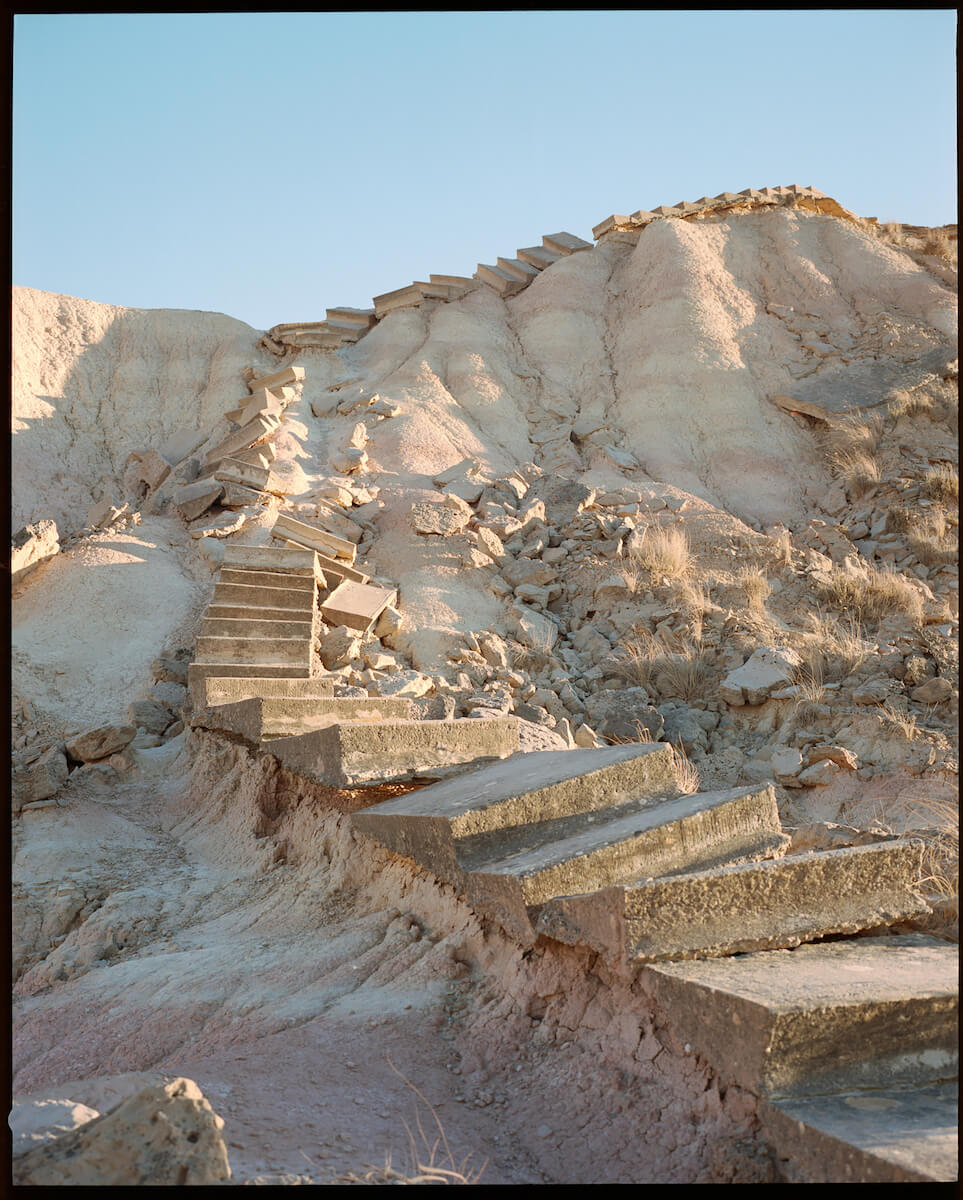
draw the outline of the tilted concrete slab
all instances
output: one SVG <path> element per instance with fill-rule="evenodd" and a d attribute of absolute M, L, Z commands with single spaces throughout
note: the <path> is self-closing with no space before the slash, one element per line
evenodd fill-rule
<path fill-rule="evenodd" d="M 520 260 L 527 263 L 541 271 L 566 256 L 543 246 L 521 248 L 516 251 L 516 257 Z"/>
<path fill-rule="evenodd" d="M 265 468 L 275 461 L 277 453 L 276 448 L 269 442 L 264 442 L 237 452 L 226 458 L 219 461 L 242 462 Z"/>
<path fill-rule="evenodd" d="M 351 817 L 354 826 L 399 854 L 409 857 L 444 878 L 462 874 L 455 855 L 458 840 L 523 826 L 547 828 L 546 822 L 578 813 L 593 812 L 628 798 L 664 796 L 676 791 L 672 750 L 666 745 L 633 744 L 588 750 L 535 752 L 493 765 L 458 779 L 377 805 Z"/>
<path fill-rule="evenodd" d="M 215 705 L 232 703 L 252 697 L 300 699 L 316 701 L 333 697 L 333 683 L 330 679 L 229 676 L 219 676 L 214 674 L 198 678 L 196 689 L 191 692 L 195 708 L 199 710 Z"/>
<path fill-rule="evenodd" d="M 405 287 L 373 297 L 373 302 L 376 316 L 379 320 L 388 313 L 398 308 L 416 306 L 424 303 L 424 297 L 420 289 L 414 283 Z"/>
<path fill-rule="evenodd" d="M 262 388 L 272 389 L 289 385 L 293 385 L 305 379 L 305 368 L 300 366 L 290 366 L 268 375 L 253 378 L 248 382 L 248 386 L 252 393 Z"/>
<path fill-rule="evenodd" d="M 550 250 L 566 256 L 579 251 L 593 249 L 592 243 L 566 232 L 561 232 L 543 236 L 543 245 Z"/>
<path fill-rule="evenodd" d="M 499 296 L 506 298 L 516 294 L 526 286 L 524 282 L 495 266 L 479 263 L 474 277 L 494 289 Z"/>
<path fill-rule="evenodd" d="M 326 317 L 329 322 L 336 322 L 340 324 L 353 325 L 365 330 L 373 327 L 376 322 L 376 316 L 374 308 L 365 309 L 349 307 L 326 308 Z"/>
<path fill-rule="evenodd" d="M 277 416 L 284 412 L 285 402 L 268 389 L 260 389 L 225 413 L 227 419 L 239 425 L 246 425 L 262 413 Z"/>
<path fill-rule="evenodd" d="M 317 503 L 317 514 L 315 519 L 320 526 L 330 533 L 353 543 L 357 545 L 364 535 L 364 531 L 360 525 L 349 517 L 335 505 L 326 503 L 322 498 Z"/>
<path fill-rule="evenodd" d="M 510 933 L 528 942 L 534 939 L 533 911 L 553 898 L 605 888 L 640 874 L 657 876 L 692 868 L 766 857 L 783 852 L 789 839 L 781 832 L 773 789 L 769 786 L 679 797 L 644 807 L 632 800 L 596 813 L 563 819 L 549 827 L 506 831 L 459 842 L 456 856 L 465 873 L 465 889 L 474 906 L 495 916 Z"/>
<path fill-rule="evenodd" d="M 650 965 L 641 977 L 670 1017 L 673 1028 L 727 1082 L 773 1097 L 826 1094 L 836 1091 L 918 1085 L 953 1078 L 957 1071 L 958 1021 L 958 947 L 923 935 L 867 937 L 729 957 Z"/>
<path fill-rule="evenodd" d="M 414 716 L 412 703 L 404 699 L 327 697 L 323 698 L 273 697 L 258 696 L 223 703 L 203 709 L 191 722 L 208 728 L 226 730 L 242 737 L 253 745 L 259 745 L 261 741 L 302 734 L 347 721 L 373 723 L 388 720 L 412 720 Z"/>
<path fill-rule="evenodd" d="M 422 778 L 442 778 L 462 772 L 467 766 L 502 758 L 518 752 L 518 722 L 512 717 L 500 717 L 442 721 L 345 722 L 305 734 L 261 742 L 261 750 L 274 756 L 288 769 L 335 788 L 359 788 Z"/>
<path fill-rule="evenodd" d="M 349 565 L 343 560 L 333 559 L 318 550 L 316 554 L 318 566 L 329 586 L 336 586 L 344 579 L 349 579 L 357 582 L 366 583 L 370 581 L 370 576 Z M 283 540 L 288 548 L 301 549 L 300 543 L 286 540 L 283 535 L 279 535 L 279 540 Z"/>
<path fill-rule="evenodd" d="M 281 571 L 257 569 L 222 565 L 216 582 L 223 584 L 238 584 L 253 586 L 282 588 L 314 595 L 316 584 L 313 576 Z"/>
<path fill-rule="evenodd" d="M 311 658 L 311 641 L 303 638 L 285 638 L 197 637 L 194 661 L 199 664 L 218 663 L 263 663 L 286 664 L 310 666 Z"/>
<path fill-rule="evenodd" d="M 906 1089 L 896 1088 L 763 1102 L 760 1108 L 761 1121 L 780 1160 L 787 1161 L 793 1180 L 816 1183 L 951 1182 L 958 1181 L 958 1084 L 954 1082 Z"/>
<path fill-rule="evenodd" d="M 317 569 L 317 557 L 312 550 L 301 548 L 284 548 L 269 546 L 247 546 L 231 545 L 225 548 L 225 555 L 222 561 L 222 569 L 261 570 L 289 575 L 314 576 Z"/>
<path fill-rule="evenodd" d="M 624 227 L 630 225 L 631 221 L 629 215 L 620 214 L 612 214 L 592 228 L 593 237 L 597 240 L 606 233 L 618 227 Z"/>
<path fill-rule="evenodd" d="M 722 956 L 765 949 L 790 948 L 826 935 L 877 927 L 931 911 L 913 884 L 921 878 L 922 842 L 895 841 L 886 843 L 800 855 L 631 883 L 586 895 L 553 899 L 540 912 L 537 931 L 568 944 L 583 944 L 617 958 L 652 961 Z"/>
<path fill-rule="evenodd" d="M 350 566 L 355 560 L 357 551 L 355 544 L 319 528 L 293 518 L 284 513 L 278 513 L 272 532 L 272 536 L 297 543 L 346 561 Z"/>
<path fill-rule="evenodd" d="M 265 439 L 272 437 L 280 427 L 281 423 L 277 417 L 270 415 L 261 415 L 231 434 L 206 454 L 205 461 L 208 464 L 218 463 L 222 458 L 234 456 L 236 452 L 245 450 Z"/>
<path fill-rule="evenodd" d="M 201 479 L 179 487 L 173 492 L 173 503 L 185 520 L 191 521 L 200 516 L 219 500 L 223 492 L 223 484 L 218 481 L 210 479 Z"/>
<path fill-rule="evenodd" d="M 215 480 L 238 484 L 261 491 L 265 489 L 270 476 L 270 469 L 241 461 L 225 458 L 220 461 L 214 475 Z"/>
<path fill-rule="evenodd" d="M 498 256 L 496 265 L 505 273 L 520 280 L 525 284 L 529 283 L 539 275 L 540 269 L 518 258 L 506 258 Z"/>
<path fill-rule="evenodd" d="M 263 607 L 312 613 L 314 606 L 313 593 L 301 589 L 269 587 L 217 582 L 214 587 L 212 605 L 228 605 L 252 608 Z"/>
<path fill-rule="evenodd" d="M 315 629 L 311 621 L 276 620 L 255 618 L 227 619 L 208 616 L 202 619 L 199 636 L 210 637 L 301 638 L 309 642 Z"/>
<path fill-rule="evenodd" d="M 320 606 L 321 615 L 326 622 L 335 626 L 344 626 L 367 633 L 385 609 L 396 602 L 397 590 L 343 580 L 328 596 Z"/>
<path fill-rule="evenodd" d="M 247 507 L 256 504 L 261 501 L 264 495 L 260 490 L 256 490 L 244 485 L 233 482 L 224 482 L 221 498 L 219 502 L 223 508 L 236 509 Z"/>

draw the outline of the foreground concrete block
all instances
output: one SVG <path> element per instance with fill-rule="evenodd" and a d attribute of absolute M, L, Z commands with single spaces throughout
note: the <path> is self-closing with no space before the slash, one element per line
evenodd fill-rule
<path fill-rule="evenodd" d="M 273 537 L 287 541 L 291 541 L 317 551 L 342 559 L 349 564 L 354 563 L 356 556 L 356 546 L 351 542 L 282 513 L 279 513 L 272 531 Z"/>
<path fill-rule="evenodd" d="M 415 718 L 410 702 L 396 699 L 327 697 L 323 698 L 273 697 L 257 696 L 218 705 L 196 715 L 191 724 L 200 724 L 207 728 L 227 730 L 243 737 L 253 745 L 259 745 L 262 740 L 298 735 L 344 722 L 383 722 L 387 720 L 411 720 Z"/>
<path fill-rule="evenodd" d="M 955 1182 L 958 1178 L 958 1085 L 954 1082 L 907 1089 L 892 1088 L 860 1093 L 764 1101 L 760 1109 L 761 1120 L 780 1159 L 785 1162 L 790 1181 L 817 1183 Z"/>
<path fill-rule="evenodd" d="M 356 788 L 419 778 L 441 778 L 461 772 L 469 764 L 482 764 L 518 752 L 518 724 L 511 718 L 440 721 L 394 721 L 377 724 L 347 722 L 305 734 L 262 742 L 261 749 L 277 758 L 286 768 L 335 788 Z"/>
<path fill-rule="evenodd" d="M 958 947 L 920 934 L 803 945 L 794 950 L 775 950 L 733 957 L 651 965 L 642 977 L 670 1019 L 677 1036 L 686 1039 L 725 1081 L 771 1097 L 827 1094 L 834 1091 L 916 1085 L 955 1077 L 957 1068 Z"/>
<path fill-rule="evenodd" d="M 627 884 L 591 894 L 553 899 L 540 911 L 538 931 L 568 944 L 585 944 L 619 958 L 650 961 L 722 956 L 765 949 L 790 948 L 829 934 L 854 932 L 883 925 L 931 911 L 914 886 L 921 874 L 922 842 L 893 841 L 881 844 L 723 867 Z"/>
<path fill-rule="evenodd" d="M 251 378 L 248 382 L 248 386 L 252 393 L 256 392 L 262 388 L 273 389 L 296 384 L 304 380 L 305 376 L 305 368 L 300 366 L 290 366 L 268 375 Z"/>
<path fill-rule="evenodd" d="M 321 605 L 321 615 L 327 623 L 336 626 L 344 626 L 364 632 L 370 630 L 386 608 L 397 600 L 397 590 L 343 580 L 329 595 Z"/>
<path fill-rule="evenodd" d="M 18 582 L 43 562 L 60 552 L 59 539 L 56 523 L 51 520 L 43 520 L 34 524 L 23 527 L 13 536 L 11 555 L 11 576 L 14 583 Z"/>

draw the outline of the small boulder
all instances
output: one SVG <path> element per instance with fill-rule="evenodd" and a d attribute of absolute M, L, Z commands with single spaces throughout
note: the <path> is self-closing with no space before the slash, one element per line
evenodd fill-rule
<path fill-rule="evenodd" d="M 27 804 L 50 798 L 58 792 L 68 778 L 68 766 L 63 742 L 56 742 L 39 753 L 28 751 L 14 757 L 12 764 L 11 797 L 12 811 L 18 812 Z"/>
<path fill-rule="evenodd" d="M 79 762 L 93 762 L 110 757 L 122 750 L 133 740 L 137 731 L 135 725 L 107 725 L 80 735 L 66 743 L 66 753 L 69 759 Z"/>
<path fill-rule="evenodd" d="M 755 650 L 743 666 L 731 672 L 720 686 L 720 694 L 727 703 L 733 706 L 762 704 L 774 691 L 784 688 L 792 683 L 794 673 L 801 664 L 800 656 L 789 647 L 769 647 Z"/>
<path fill-rule="evenodd" d="M 345 626 L 337 626 L 321 639 L 320 655 L 323 665 L 329 670 L 336 670 L 345 666 L 359 656 L 361 643 L 355 631 Z"/>
<path fill-rule="evenodd" d="M 156 700 L 144 698 L 132 703 L 127 710 L 131 723 L 151 733 L 163 734 L 171 722 L 171 713 L 168 707 Z"/>
<path fill-rule="evenodd" d="M 917 687 L 911 693 L 911 698 L 915 701 L 927 704 L 933 704 L 940 703 L 948 699 L 952 694 L 953 690 L 951 682 L 943 677 L 936 677 Z"/>

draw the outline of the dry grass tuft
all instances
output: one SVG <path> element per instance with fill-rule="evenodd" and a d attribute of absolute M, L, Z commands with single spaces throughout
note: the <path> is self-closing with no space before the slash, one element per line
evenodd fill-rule
<path fill-rule="evenodd" d="M 659 638 L 643 630 L 623 642 L 615 659 L 613 673 L 631 686 L 638 686 L 667 698 L 676 697 L 685 700 L 692 700 L 704 696 L 711 679 L 708 656 L 695 642 L 681 638 L 676 647 L 670 648 Z"/>
<path fill-rule="evenodd" d="M 772 590 L 770 585 L 764 574 L 751 568 L 743 568 L 738 577 L 738 583 L 746 597 L 747 604 L 750 610 L 760 615 L 765 614 L 765 605 Z"/>
<path fill-rule="evenodd" d="M 918 416 L 933 416 L 935 408 L 933 398 L 924 392 L 917 391 L 913 392 L 903 390 L 894 393 L 887 405 L 888 414 L 894 421 L 903 416 L 911 417 Z"/>
<path fill-rule="evenodd" d="M 679 745 L 672 745 L 672 752 L 676 782 L 682 794 L 689 795 L 697 793 L 701 785 L 700 775 L 698 769 L 689 759 L 683 747 Z"/>
<path fill-rule="evenodd" d="M 631 553 L 632 560 L 656 576 L 664 576 L 670 580 L 683 579 L 691 573 L 694 566 L 685 531 L 681 528 L 647 527 L 641 545 Z"/>
<path fill-rule="evenodd" d="M 936 257 L 949 263 L 955 263 L 957 259 L 957 243 L 950 238 L 944 230 L 936 228 L 931 230 L 924 240 L 921 249 L 923 254 Z"/>
<path fill-rule="evenodd" d="M 822 715 L 820 708 L 825 699 L 826 694 L 821 674 L 817 669 L 808 669 L 802 668 L 795 682 L 799 692 L 794 700 L 791 714 L 793 723 L 800 726 L 806 726 L 819 720 Z"/>
<path fill-rule="evenodd" d="M 840 481 L 850 496 L 857 499 L 867 495 L 878 485 L 881 479 L 881 471 L 878 461 L 871 453 L 862 450 L 834 451 L 830 458 L 830 464 L 834 474 Z"/>
<path fill-rule="evenodd" d="M 868 566 L 863 576 L 852 575 L 840 570 L 834 570 L 829 581 L 818 586 L 821 599 L 845 613 L 858 623 L 873 622 L 878 623 L 890 615 L 903 614 L 915 625 L 922 621 L 923 607 L 920 595 L 905 579 L 895 573 Z"/>
<path fill-rule="evenodd" d="M 945 503 L 957 503 L 959 498 L 959 485 L 958 472 L 948 464 L 942 464 L 938 466 L 928 469 L 921 482 L 921 491 L 930 499 Z"/>
<path fill-rule="evenodd" d="M 882 705 L 879 709 L 879 715 L 887 727 L 893 731 L 899 731 L 907 742 L 915 741 L 920 732 L 917 726 L 916 717 L 895 706 L 891 701 Z"/>
<path fill-rule="evenodd" d="M 798 649 L 803 661 L 803 672 L 815 679 L 830 681 L 840 680 L 852 674 L 870 657 L 873 648 L 865 639 L 859 622 L 852 616 L 842 621 L 824 613 L 809 613 L 805 615 L 808 628 Z"/>
<path fill-rule="evenodd" d="M 955 800 L 930 798 L 920 802 L 913 815 L 925 826 L 922 835 L 924 847 L 921 884 L 927 892 L 952 903 L 944 907 L 944 914 L 950 916 L 949 909 L 958 922 L 959 912 L 959 805 Z"/>

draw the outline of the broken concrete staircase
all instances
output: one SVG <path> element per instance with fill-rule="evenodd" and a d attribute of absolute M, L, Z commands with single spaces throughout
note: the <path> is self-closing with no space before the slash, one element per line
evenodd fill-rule
<path fill-rule="evenodd" d="M 313 553 L 309 551 L 261 547 L 232 547 L 226 552 L 196 644 L 194 661 L 189 668 L 189 679 L 196 706 L 198 702 L 198 685 L 208 677 L 227 676 L 308 678 L 312 675 L 314 637 L 318 621 L 317 598 L 319 578 L 324 582 Z"/>
<path fill-rule="evenodd" d="M 531 247 L 519 251 L 516 258 L 498 257 L 495 265 L 479 263 L 474 278 L 493 288 L 503 299 L 515 295 L 529 284 L 547 267 L 560 258 L 578 251 L 592 248 L 592 244 L 567 232 L 543 236 L 543 247 Z"/>
<path fill-rule="evenodd" d="M 729 862 L 761 859 L 782 852 L 788 841 L 780 828 L 773 790 L 768 786 L 691 796 L 678 796 L 672 752 L 668 745 L 634 744 L 593 750 L 535 752 L 379 805 L 351 817 L 356 827 L 460 888 L 477 908 L 495 918 L 525 945 L 534 942 L 539 911 L 553 898 L 605 888 L 625 880 Z"/>

